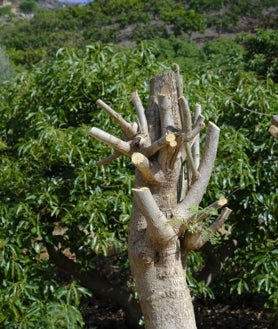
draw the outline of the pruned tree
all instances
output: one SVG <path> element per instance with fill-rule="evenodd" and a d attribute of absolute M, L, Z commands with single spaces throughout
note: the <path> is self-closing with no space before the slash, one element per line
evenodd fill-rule
<path fill-rule="evenodd" d="M 200 211 L 197 210 L 206 191 L 212 172 L 216 155 L 220 130 L 214 123 L 209 121 L 202 153 L 200 146 L 200 132 L 205 126 L 200 104 L 196 105 L 193 117 L 187 100 L 183 95 L 183 83 L 178 66 L 174 64 L 174 71 L 158 75 L 150 81 L 150 95 L 146 112 L 136 91 L 131 95 L 137 115 L 137 122 L 131 124 L 100 99 L 97 104 L 118 123 L 123 132 L 122 140 L 94 126 L 90 131 L 90 135 L 112 147 L 115 151 L 113 155 L 100 161 L 99 165 L 106 164 L 121 155 L 129 156 L 135 167 L 135 185 L 133 189 L 134 200 L 129 230 L 128 252 L 131 269 L 137 290 L 146 328 L 167 329 L 196 328 L 193 306 L 185 275 L 186 259 L 190 251 L 201 248 L 222 225 L 232 211 L 225 206 L 228 201 L 223 197 Z M 212 212 L 224 207 L 215 220 L 206 226 L 201 224 L 212 216 Z"/>

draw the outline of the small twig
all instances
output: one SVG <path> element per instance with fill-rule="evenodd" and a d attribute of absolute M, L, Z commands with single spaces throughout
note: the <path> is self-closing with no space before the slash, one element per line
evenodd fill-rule
<path fill-rule="evenodd" d="M 98 161 L 96 164 L 99 166 L 105 165 L 111 162 L 121 156 L 121 153 L 117 151 L 114 152 L 114 153 L 107 157 L 103 159 Z"/>
<path fill-rule="evenodd" d="M 210 227 L 211 232 L 215 233 L 216 232 L 222 227 L 224 223 L 228 218 L 230 215 L 232 211 L 230 208 L 226 207 L 225 207 L 215 221 Z"/>
<path fill-rule="evenodd" d="M 199 205 L 207 188 L 212 172 L 214 166 L 214 162 L 216 157 L 218 142 L 220 133 L 220 129 L 216 125 L 209 121 L 207 135 L 206 137 L 204 151 L 198 171 L 199 171 L 200 178 L 191 185 L 189 190 L 186 196 L 182 202 L 177 205 L 176 212 L 178 214 L 184 214 L 187 210 L 190 205 L 195 204 Z"/>

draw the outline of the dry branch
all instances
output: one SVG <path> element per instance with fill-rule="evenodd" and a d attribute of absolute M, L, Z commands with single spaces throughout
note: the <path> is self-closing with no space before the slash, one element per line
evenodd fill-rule
<path fill-rule="evenodd" d="M 122 154 L 130 156 L 131 154 L 131 146 L 129 142 L 126 142 L 102 130 L 95 127 L 93 127 L 89 132 L 89 134 L 98 140 L 110 146 Z"/>

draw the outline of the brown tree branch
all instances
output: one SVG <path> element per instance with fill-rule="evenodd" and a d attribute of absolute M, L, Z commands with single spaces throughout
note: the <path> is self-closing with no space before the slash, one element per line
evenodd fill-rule
<path fill-rule="evenodd" d="M 205 118 L 201 115 L 199 115 L 197 119 L 195 124 L 194 124 L 193 128 L 189 134 L 183 134 L 184 138 L 184 141 L 187 142 L 192 141 L 200 132 L 205 126 L 204 122 Z"/>
<path fill-rule="evenodd" d="M 185 147 L 187 159 L 188 169 L 192 175 L 192 179 L 190 176 L 190 180 L 189 185 L 190 185 L 196 181 L 198 179 L 199 175 L 197 168 L 195 167 L 195 163 L 192 154 L 191 149 L 188 143 L 186 143 Z"/>

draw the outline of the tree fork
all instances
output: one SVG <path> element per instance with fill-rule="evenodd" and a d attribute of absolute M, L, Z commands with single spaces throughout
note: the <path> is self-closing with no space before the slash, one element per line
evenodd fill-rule
<path fill-rule="evenodd" d="M 103 102 L 99 100 L 98 104 L 120 125 L 126 138 L 124 141 L 96 128 L 92 128 L 90 132 L 92 136 L 114 148 L 116 154 L 101 163 L 108 163 L 121 154 L 129 156 L 135 167 L 135 185 L 133 189 L 134 200 L 129 228 L 128 249 L 130 264 L 145 322 L 145 329 L 196 329 L 193 307 L 185 276 L 184 266 L 187 255 L 192 250 L 202 247 L 210 237 L 202 235 L 202 231 L 192 234 L 188 229 L 193 221 L 203 221 L 210 217 L 206 211 L 212 209 L 220 209 L 228 202 L 224 197 L 207 207 L 201 215 L 192 216 L 190 209 L 199 205 L 206 191 L 212 172 L 216 155 L 220 130 L 215 124 L 209 121 L 208 125 L 203 154 L 200 154 L 199 141 L 199 135 L 204 126 L 204 118 L 201 114 L 201 106 L 197 103 L 193 121 L 187 99 L 182 94 L 183 84 L 178 65 L 174 64 L 174 72 L 169 72 L 159 75 L 152 79 L 150 83 L 151 91 L 147 108 L 145 110 L 137 92 L 132 94 L 132 99 L 137 115 L 137 126 L 127 122 Z M 231 210 L 225 207 L 210 228 L 212 233 L 218 230 L 229 217 Z M 181 174 L 184 170 L 183 163 L 187 163 L 187 183 Z M 178 191 L 186 184 L 188 185 L 182 194 Z"/>

